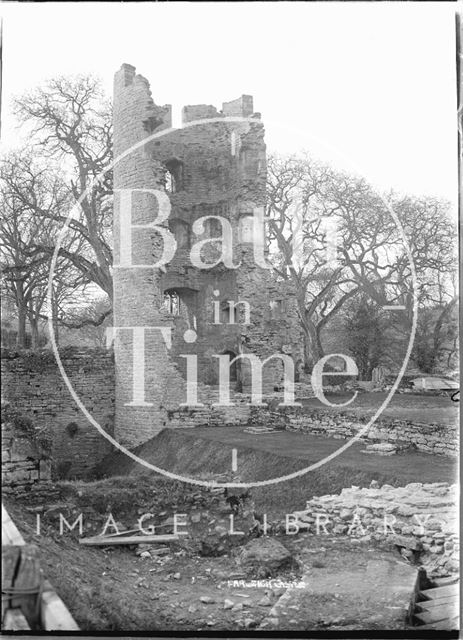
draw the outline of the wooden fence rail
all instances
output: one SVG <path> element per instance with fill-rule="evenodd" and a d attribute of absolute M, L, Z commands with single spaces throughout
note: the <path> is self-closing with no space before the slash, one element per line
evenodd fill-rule
<path fill-rule="evenodd" d="M 65 605 L 56 593 L 50 583 L 43 577 L 39 564 L 37 547 L 26 543 L 2 503 L 2 629 L 14 631 L 31 630 L 56 631 L 75 631 L 80 629 Z"/>

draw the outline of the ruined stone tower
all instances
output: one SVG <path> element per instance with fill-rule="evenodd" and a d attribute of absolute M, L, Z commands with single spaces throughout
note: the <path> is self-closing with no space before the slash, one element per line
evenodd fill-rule
<path fill-rule="evenodd" d="M 270 269 L 263 268 L 255 253 L 267 254 L 265 236 L 256 221 L 265 212 L 266 154 L 263 125 L 258 114 L 253 112 L 253 98 L 247 95 L 223 105 L 220 113 L 211 105 L 186 106 L 182 113 L 182 128 L 171 129 L 171 107 L 154 105 L 147 80 L 136 73 L 134 67 L 124 64 L 114 78 L 114 191 L 114 308 L 116 380 L 116 437 L 125 444 L 134 445 L 147 440 L 165 427 L 175 426 L 172 416 L 186 400 L 189 356 L 197 357 L 198 402 L 207 407 L 218 398 L 212 393 L 219 381 L 219 361 L 215 356 L 226 353 L 232 358 L 241 353 L 250 353 L 264 359 L 276 353 L 289 353 L 296 362 L 301 356 L 301 345 L 293 301 L 282 293 Z M 161 225 L 174 236 L 178 247 L 168 263 L 155 268 L 148 266 L 159 261 L 165 247 L 158 227 L 149 228 L 163 210 L 163 200 L 154 194 L 156 189 L 170 205 L 169 217 Z M 220 236 L 224 233 L 217 215 L 231 223 L 232 266 L 226 266 L 223 260 L 213 267 L 199 268 L 192 262 L 192 251 L 196 250 L 202 262 L 213 265 L 221 255 Z M 240 392 L 250 392 L 252 376 L 244 359 L 230 366 L 230 386 Z M 282 365 L 277 358 L 263 367 L 263 392 L 271 392 L 281 383 Z M 127 238 L 121 230 L 121 211 L 131 205 L 130 265 L 127 264 Z M 144 358 L 144 376 L 138 371 L 141 353 Z M 138 365 L 134 364 L 134 351 L 138 353 Z M 137 336 L 130 327 L 139 327 Z"/>

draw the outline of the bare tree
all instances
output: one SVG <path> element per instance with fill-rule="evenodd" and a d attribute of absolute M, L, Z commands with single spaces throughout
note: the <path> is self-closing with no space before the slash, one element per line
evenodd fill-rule
<path fill-rule="evenodd" d="M 62 77 L 50 80 L 46 85 L 17 99 L 15 103 L 16 113 L 30 131 L 31 141 L 36 145 L 37 153 L 55 166 L 59 165 L 65 175 L 68 189 L 75 203 L 79 202 L 79 215 L 73 217 L 69 224 L 72 231 L 80 236 L 82 243 L 80 252 L 68 251 L 65 246 L 60 248 L 60 256 L 65 259 L 80 272 L 85 280 L 96 284 L 112 299 L 112 280 L 111 271 L 112 259 L 111 236 L 112 214 L 112 172 L 108 170 L 102 180 L 95 180 L 110 164 L 112 157 L 112 120 L 110 103 L 104 98 L 100 82 L 90 76 L 78 76 L 73 78 Z M 21 194 L 27 199 L 24 203 L 31 208 L 36 216 L 63 224 L 67 218 L 63 213 L 42 208 L 30 192 Z M 52 254 L 55 247 L 38 241 L 35 246 L 38 252 Z"/>
<path fill-rule="evenodd" d="M 110 301 L 107 296 L 95 296 L 95 292 L 89 293 L 88 300 L 83 299 L 77 304 L 66 309 L 66 315 L 60 317 L 60 323 L 63 328 L 62 334 L 73 344 L 86 345 L 96 347 L 106 347 L 106 329 L 111 326 L 112 320 L 112 309 Z"/>
<path fill-rule="evenodd" d="M 456 226 L 451 218 L 450 203 L 431 197 L 398 196 L 391 193 L 388 200 L 402 223 L 416 270 L 418 318 L 414 345 L 412 356 L 420 370 L 430 373 L 435 371 L 444 357 L 447 361 L 447 368 L 451 368 L 451 362 L 455 355 L 458 332 L 456 309 L 458 301 L 458 290 L 456 282 L 457 259 L 456 252 Z M 405 337 L 409 335 L 412 325 L 412 314 L 409 302 L 412 296 L 411 285 L 411 263 L 404 254 L 398 254 L 394 264 L 396 278 L 392 278 L 388 289 L 397 303 L 406 305 L 406 312 L 396 316 L 393 322 L 395 329 Z"/>
<path fill-rule="evenodd" d="M 47 289 L 52 253 L 60 227 L 56 219 L 60 217 L 69 205 L 69 195 L 60 175 L 33 160 L 31 155 L 24 150 L 7 156 L 0 162 L 0 203 L 2 214 L 0 220 L 0 261 L 4 294 L 13 301 L 17 311 L 18 328 L 17 341 L 19 347 L 26 347 L 26 321 L 29 325 L 33 349 L 39 344 L 39 321 L 44 318 L 43 310 L 46 305 Z M 72 296 L 77 289 L 85 284 L 82 274 L 63 257 L 59 256 L 54 269 L 54 304 L 62 304 Z M 70 231 L 64 236 L 63 249 L 69 253 L 78 253 L 81 248 L 82 241 L 75 231 Z M 37 209 L 47 214 L 42 216 L 36 215 Z"/>
<path fill-rule="evenodd" d="M 392 206 L 404 228 L 418 276 L 420 305 L 426 304 L 441 279 L 445 279 L 456 263 L 451 243 L 455 233 L 449 220 L 447 204 L 431 198 L 397 197 L 394 193 L 383 199 L 364 179 L 337 171 L 304 155 L 286 157 L 269 157 L 268 169 L 267 209 L 274 265 L 277 273 L 296 293 L 300 320 L 305 338 L 306 367 L 323 355 L 321 331 L 340 311 L 349 300 L 361 293 L 366 294 L 379 307 L 394 304 L 406 307 L 399 320 L 402 331 L 409 334 L 412 324 L 414 293 L 410 261 L 402 235 L 390 211 Z M 329 256 L 330 240 L 334 251 Z"/>
<path fill-rule="evenodd" d="M 276 250 L 274 257 L 274 265 L 277 273 L 296 293 L 299 317 L 305 338 L 305 363 L 307 368 L 324 354 L 320 333 L 326 325 L 340 310 L 346 302 L 356 295 L 362 285 L 354 266 L 371 259 L 378 245 L 387 241 L 389 229 L 384 227 L 385 217 L 381 200 L 363 179 L 338 172 L 327 166 L 313 160 L 307 155 L 286 157 L 269 157 L 268 168 L 267 209 L 271 242 Z M 330 257 L 328 250 L 332 239 L 337 247 Z"/>

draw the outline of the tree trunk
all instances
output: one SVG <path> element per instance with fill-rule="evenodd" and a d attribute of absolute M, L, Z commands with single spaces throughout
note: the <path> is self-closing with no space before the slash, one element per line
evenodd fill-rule
<path fill-rule="evenodd" d="M 26 348 L 26 327 L 27 309 L 27 305 L 24 297 L 23 284 L 20 280 L 16 285 L 16 301 L 18 313 L 18 328 L 17 339 L 16 343 L 18 348 Z"/>
<path fill-rule="evenodd" d="M 316 339 L 316 352 L 317 356 L 316 359 L 317 361 L 325 355 L 325 353 L 321 342 L 321 338 L 320 333 L 321 333 L 321 329 L 318 325 L 315 327 Z"/>
<path fill-rule="evenodd" d="M 39 337 L 38 324 L 37 320 L 34 315 L 29 315 L 29 322 L 31 329 L 31 347 L 33 350 L 37 350 L 39 346 Z"/>
<path fill-rule="evenodd" d="M 29 323 L 31 331 L 31 346 L 32 350 L 38 350 L 39 340 L 38 322 L 35 312 L 34 314 L 33 303 L 32 299 L 29 303 L 28 316 Z"/>
<path fill-rule="evenodd" d="M 23 303 L 18 306 L 18 322 L 17 345 L 18 348 L 26 348 L 26 318 L 27 314 L 26 309 Z"/>
<path fill-rule="evenodd" d="M 319 335 L 315 324 L 306 316 L 304 323 L 302 325 L 304 333 L 304 347 L 305 371 L 310 372 L 313 368 L 313 367 L 324 354 Z"/>
<path fill-rule="evenodd" d="M 313 368 L 313 363 L 311 351 L 310 346 L 310 340 L 308 335 L 304 330 L 304 369 L 306 373 L 310 373 Z"/>

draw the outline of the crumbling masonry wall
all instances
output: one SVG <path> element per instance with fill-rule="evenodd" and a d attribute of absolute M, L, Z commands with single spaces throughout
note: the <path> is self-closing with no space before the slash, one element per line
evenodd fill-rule
<path fill-rule="evenodd" d="M 116 73 L 114 88 L 114 186 L 115 190 L 114 243 L 115 247 L 114 296 L 116 391 L 116 436 L 120 442 L 132 446 L 148 440 L 165 427 L 175 427 L 179 422 L 170 418 L 186 400 L 186 356 L 197 356 L 198 400 L 208 406 L 217 399 L 218 361 L 215 356 L 226 353 L 233 356 L 249 353 L 264 359 L 277 353 L 291 355 L 295 364 L 302 359 L 302 343 L 294 298 L 280 290 L 270 269 L 264 268 L 255 260 L 252 241 L 257 236 L 250 220 L 256 210 L 263 212 L 265 203 L 266 157 L 263 126 L 259 114 L 254 113 L 252 96 L 246 96 L 224 104 L 221 111 L 210 105 L 186 106 L 183 110 L 183 127 L 158 136 L 171 126 L 171 108 L 154 105 L 147 79 L 135 73 L 134 67 L 126 64 Z M 121 265 L 121 213 L 127 191 L 132 189 L 132 225 L 153 224 L 159 212 L 158 199 L 149 190 L 158 190 L 168 196 L 171 210 L 165 226 L 178 241 L 175 255 L 166 266 L 137 268 Z M 217 260 L 219 248 L 214 240 L 222 231 L 211 218 L 201 229 L 195 223 L 206 216 L 221 216 L 230 222 L 233 235 L 233 264 L 239 268 L 227 268 L 223 263 L 204 269 L 195 267 L 190 258 L 191 247 L 199 241 L 209 239 L 200 256 L 210 264 Z M 145 228 L 132 230 L 131 260 L 133 264 L 153 264 L 161 257 L 164 244 L 160 233 Z M 132 327 L 144 327 L 144 388 L 140 389 L 141 381 L 134 379 L 133 349 L 134 341 Z M 271 392 L 283 382 L 281 360 L 273 359 L 263 368 L 263 392 Z M 232 373 L 232 391 L 251 391 L 250 367 L 246 360 L 240 360 Z M 250 323 L 245 325 L 245 307 L 237 306 L 235 324 L 230 323 L 230 301 L 249 303 L 251 316 Z M 165 296 L 174 295 L 179 297 L 179 310 L 165 305 Z M 183 338 L 186 330 L 195 330 L 195 341 L 189 342 Z M 131 403 L 137 392 L 144 398 L 145 406 Z M 171 341 L 167 344 L 159 328 L 170 331 Z M 214 302 L 219 304 L 219 319 L 214 314 Z"/>
<path fill-rule="evenodd" d="M 352 487 L 343 489 L 339 495 L 326 495 L 313 498 L 307 502 L 305 510 L 293 513 L 300 529 L 324 535 L 348 535 L 366 540 L 372 539 L 389 542 L 402 550 L 402 554 L 410 561 L 417 562 L 426 568 L 429 577 L 438 577 L 458 572 L 459 568 L 459 547 L 457 506 L 458 500 L 458 487 L 444 482 L 424 484 L 418 482 L 395 488 L 390 485 L 379 486 L 374 480 L 369 488 Z"/>
<path fill-rule="evenodd" d="M 7 351 L 3 350 L 1 356 L 2 390 L 2 401 L 7 402 L 12 410 L 21 413 L 21 422 L 30 424 L 32 431 L 48 437 L 50 444 L 47 460 L 40 465 L 38 455 L 25 433 L 13 429 L 11 421 L 6 420 L 2 425 L 2 459 L 7 465 L 4 470 L 13 473 L 8 476 L 14 482 L 44 479 L 48 468 L 54 477 L 89 478 L 97 465 L 112 449 L 111 445 L 84 416 L 72 397 L 61 375 L 53 353 L 47 351 L 38 353 Z M 61 352 L 62 363 L 72 385 L 84 405 L 102 427 L 112 434 L 114 417 L 114 360 L 112 350 L 68 347 Z"/>
<path fill-rule="evenodd" d="M 49 456 L 50 443 L 47 439 L 42 440 L 40 430 L 35 428 L 32 422 L 24 418 L 19 414 L 11 410 L 9 404 L 2 404 L 2 436 L 2 490 L 20 487 L 24 491 L 28 490 L 38 483 L 48 482 L 51 478 L 51 464 Z"/>
<path fill-rule="evenodd" d="M 458 425 L 438 424 L 427 424 L 400 419 L 393 419 L 383 415 L 371 426 L 362 438 L 365 442 L 388 443 L 396 445 L 398 449 L 414 448 L 419 451 L 436 455 L 458 456 L 459 450 L 459 434 Z M 309 414 L 304 415 L 300 412 L 296 412 L 284 419 L 280 415 L 277 421 L 282 429 L 329 437 L 349 439 L 355 436 L 365 425 L 369 421 L 369 417 L 349 415 L 349 412 L 331 412 L 311 410 Z"/>
<path fill-rule="evenodd" d="M 192 410 L 181 408 L 171 413 L 170 418 L 172 426 L 177 427 L 240 425 L 263 425 L 275 429 L 293 431 L 319 436 L 347 440 L 357 435 L 369 418 L 351 415 L 347 412 L 336 413 L 313 409 L 308 412 L 300 408 L 286 408 L 276 406 L 281 398 L 267 399 L 269 406 L 249 406 L 249 397 L 237 394 L 234 399 L 236 404 L 232 407 L 209 407 Z M 459 434 L 457 425 L 426 424 L 381 416 L 359 440 L 367 446 L 389 444 L 395 448 L 395 452 L 389 452 L 390 456 L 408 450 L 415 450 L 427 454 L 457 457 L 459 452 Z M 370 455 L 381 455 L 377 451 Z"/>

